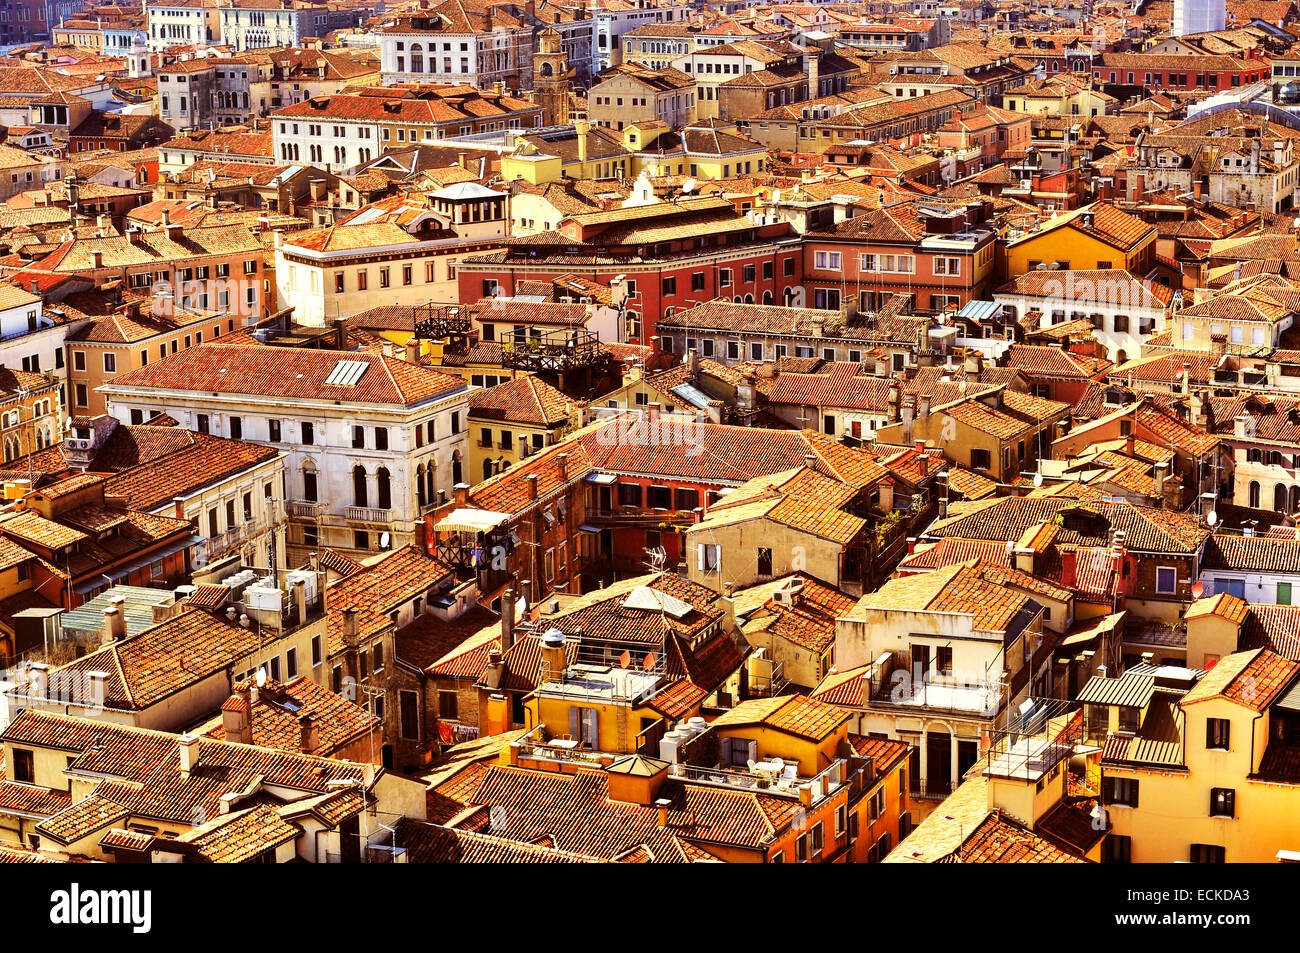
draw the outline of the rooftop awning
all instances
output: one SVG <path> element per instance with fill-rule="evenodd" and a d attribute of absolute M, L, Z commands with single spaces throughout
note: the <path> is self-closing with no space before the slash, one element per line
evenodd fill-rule
<path fill-rule="evenodd" d="M 509 520 L 509 514 L 472 508 L 458 508 L 434 526 L 435 532 L 486 532 L 496 528 Z"/>
<path fill-rule="evenodd" d="M 611 474 L 593 472 L 586 477 L 587 481 L 601 485 L 611 485 L 617 482 L 617 478 Z"/>

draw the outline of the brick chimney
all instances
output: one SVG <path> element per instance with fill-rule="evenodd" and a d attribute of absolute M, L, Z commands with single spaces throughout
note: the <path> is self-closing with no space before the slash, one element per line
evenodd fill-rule
<path fill-rule="evenodd" d="M 241 681 L 235 686 L 235 691 L 221 707 L 223 726 L 226 740 L 233 743 L 252 744 L 251 720 L 252 716 L 251 691 L 247 682 Z"/>

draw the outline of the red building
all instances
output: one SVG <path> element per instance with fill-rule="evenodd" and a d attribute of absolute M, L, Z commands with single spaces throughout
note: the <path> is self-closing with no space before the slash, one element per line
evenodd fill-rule
<path fill-rule="evenodd" d="M 803 259 L 799 237 L 787 223 L 760 224 L 738 213 L 725 198 L 707 197 L 645 207 L 611 209 L 575 215 L 561 223 L 559 230 L 507 241 L 506 249 L 463 261 L 457 268 L 460 300 L 475 300 L 495 294 L 515 295 L 517 282 L 543 280 L 571 274 L 608 286 L 617 280 L 627 283 L 623 342 L 648 344 L 660 316 L 720 297 L 748 303 L 788 303 L 796 297 L 803 282 Z"/>
<path fill-rule="evenodd" d="M 1245 58 L 1226 55 L 1127 53 L 1104 53 L 1092 64 L 1094 79 L 1101 83 L 1169 90 L 1225 90 L 1247 86 L 1269 78 L 1271 71 L 1270 61 L 1258 54 Z"/>
<path fill-rule="evenodd" d="M 877 209 L 805 235 L 803 269 L 809 304 L 815 308 L 837 309 L 851 307 L 864 312 L 876 312 L 897 293 L 909 296 L 911 303 L 905 314 L 959 308 L 970 300 L 987 298 L 992 285 L 996 233 L 985 224 L 992 212 L 992 202 L 974 201 L 962 208 L 919 202 Z"/>

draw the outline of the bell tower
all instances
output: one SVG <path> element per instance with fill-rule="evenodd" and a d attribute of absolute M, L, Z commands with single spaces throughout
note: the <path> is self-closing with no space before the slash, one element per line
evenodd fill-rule
<path fill-rule="evenodd" d="M 560 34 L 555 29 L 546 29 L 539 34 L 539 52 L 534 56 L 533 71 L 534 101 L 543 108 L 543 126 L 569 125 L 569 97 L 571 74 L 566 54 L 562 51 Z"/>

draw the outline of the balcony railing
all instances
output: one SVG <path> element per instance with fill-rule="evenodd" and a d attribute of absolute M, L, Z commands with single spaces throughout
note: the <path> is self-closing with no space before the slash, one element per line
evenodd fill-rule
<path fill-rule="evenodd" d="M 913 778 L 909 789 L 911 797 L 916 800 L 924 800 L 941 801 L 951 795 L 955 787 L 951 780 L 941 780 L 919 779 Z"/>
<path fill-rule="evenodd" d="M 376 508 L 360 506 L 346 506 L 345 511 L 345 518 L 350 521 L 387 524 L 391 522 L 392 510 L 385 508 Z"/>
<path fill-rule="evenodd" d="M 286 509 L 289 516 L 304 518 L 315 519 L 319 518 L 323 508 L 323 504 L 315 501 L 286 501 Z"/>

